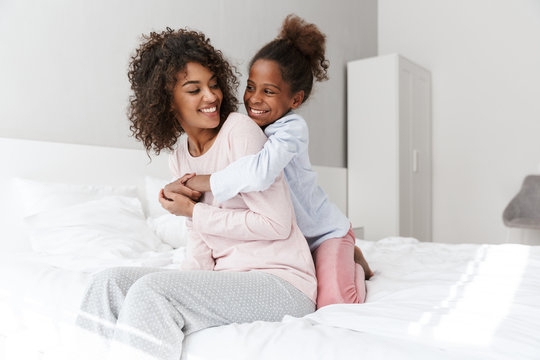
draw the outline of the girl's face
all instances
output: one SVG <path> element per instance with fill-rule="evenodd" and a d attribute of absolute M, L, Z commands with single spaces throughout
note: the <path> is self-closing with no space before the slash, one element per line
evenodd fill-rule
<path fill-rule="evenodd" d="M 277 62 L 271 60 L 259 59 L 251 67 L 244 96 L 244 104 L 248 114 L 259 126 L 263 127 L 274 122 L 285 115 L 290 109 L 295 109 L 302 103 L 303 97 L 303 90 L 292 95 L 289 84 L 283 80 L 279 66 Z"/>
<path fill-rule="evenodd" d="M 192 130 L 201 129 L 212 129 L 218 127 L 220 123 L 220 107 L 223 97 L 222 91 L 219 87 L 216 76 L 210 70 L 198 63 L 189 62 L 184 69 L 177 74 L 177 82 L 173 91 L 173 99 L 172 108 L 176 111 L 178 120 L 183 129 L 188 133 Z"/>

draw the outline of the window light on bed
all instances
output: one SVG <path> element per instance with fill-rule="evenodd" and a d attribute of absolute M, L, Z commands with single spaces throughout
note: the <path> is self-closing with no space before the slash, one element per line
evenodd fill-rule
<path fill-rule="evenodd" d="M 482 246 L 477 250 L 475 259 L 469 262 L 466 270 L 458 281 L 452 287 L 448 296 L 432 312 L 424 312 L 418 321 L 410 324 L 408 333 L 418 335 L 432 332 L 431 336 L 438 341 L 449 343 L 489 346 L 495 333 L 511 310 L 512 301 L 521 281 L 529 255 L 529 248 L 518 245 L 510 244 L 498 247 L 486 245 Z"/>

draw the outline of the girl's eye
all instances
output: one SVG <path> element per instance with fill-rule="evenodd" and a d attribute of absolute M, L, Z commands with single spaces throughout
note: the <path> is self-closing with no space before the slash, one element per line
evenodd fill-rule
<path fill-rule="evenodd" d="M 196 89 L 188 91 L 188 93 L 192 94 L 196 94 L 199 93 L 200 89 Z"/>
<path fill-rule="evenodd" d="M 254 87 L 250 85 L 247 85 L 246 88 L 247 91 L 254 91 Z"/>
<path fill-rule="evenodd" d="M 214 89 L 218 89 L 220 88 L 218 83 L 214 83 L 216 84 L 210 85 L 210 88 Z"/>
<path fill-rule="evenodd" d="M 269 95 L 272 95 L 276 93 L 274 92 L 273 91 L 269 89 L 265 89 L 264 92 Z"/>

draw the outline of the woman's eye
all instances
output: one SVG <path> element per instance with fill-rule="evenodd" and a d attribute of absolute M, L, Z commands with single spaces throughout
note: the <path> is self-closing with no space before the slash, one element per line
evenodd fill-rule
<path fill-rule="evenodd" d="M 218 83 L 215 84 L 211 85 L 210 84 L 210 88 L 215 89 L 219 89 L 220 88 Z"/>
<path fill-rule="evenodd" d="M 249 85 L 247 85 L 246 88 L 247 91 L 254 91 L 254 87 Z"/>
<path fill-rule="evenodd" d="M 264 92 L 269 95 L 272 95 L 276 93 L 271 90 L 267 89 L 265 89 Z"/>
<path fill-rule="evenodd" d="M 188 93 L 192 94 L 196 94 L 201 90 L 199 89 L 195 89 L 193 90 L 189 90 Z"/>

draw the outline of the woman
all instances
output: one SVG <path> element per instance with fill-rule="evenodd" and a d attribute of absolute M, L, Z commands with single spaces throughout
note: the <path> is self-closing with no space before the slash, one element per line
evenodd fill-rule
<path fill-rule="evenodd" d="M 195 331 L 235 322 L 280 321 L 284 315 L 303 316 L 315 310 L 316 288 L 315 272 L 309 248 L 297 225 L 287 185 L 282 174 L 267 191 L 239 195 L 219 205 L 210 194 L 201 195 L 177 184 L 168 185 L 160 194 L 160 202 L 170 212 L 192 218 L 188 222 L 189 233 L 187 257 L 180 271 L 140 268 L 115 268 L 98 274 L 87 289 L 78 320 L 80 326 L 112 340 L 112 354 L 135 358 L 180 359 L 183 336 Z M 235 112 L 236 102 L 232 90 L 237 83 L 231 67 L 203 34 L 191 31 L 168 29 L 161 33 L 150 33 L 132 59 L 129 74 L 133 94 L 130 104 L 129 115 L 133 135 L 143 143 L 148 151 L 153 150 L 157 153 L 179 142 L 170 159 L 171 168 L 177 177 L 187 173 L 210 173 L 220 170 L 240 157 L 258 152 L 266 142 L 266 136 L 252 120 Z"/>

